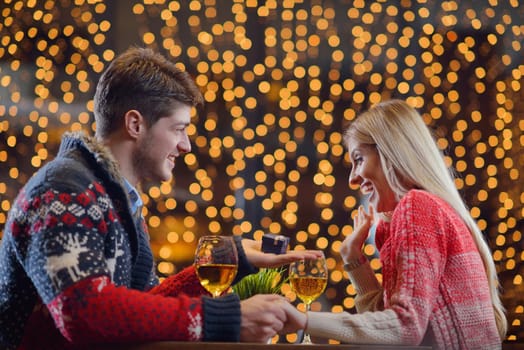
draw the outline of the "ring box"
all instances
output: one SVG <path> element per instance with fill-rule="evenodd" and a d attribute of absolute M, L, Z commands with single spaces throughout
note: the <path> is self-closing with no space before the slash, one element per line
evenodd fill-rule
<path fill-rule="evenodd" d="M 289 237 L 281 235 L 269 234 L 264 234 L 262 238 L 262 250 L 264 253 L 285 254 L 287 250 L 290 241 Z"/>

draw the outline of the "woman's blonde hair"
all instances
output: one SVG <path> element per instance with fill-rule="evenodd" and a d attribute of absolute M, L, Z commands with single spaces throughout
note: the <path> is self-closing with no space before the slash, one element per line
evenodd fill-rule
<path fill-rule="evenodd" d="M 504 339 L 507 329 L 507 321 L 505 315 L 505 311 L 499 296 L 499 284 L 495 266 L 490 249 L 476 223 L 455 186 L 453 170 L 447 167 L 442 153 L 439 149 L 429 129 L 418 112 L 404 101 L 398 100 L 391 100 L 385 102 L 381 102 L 359 116 L 349 127 L 346 131 L 344 137 L 346 144 L 352 141 L 364 144 L 375 145 L 388 182 L 399 200 L 411 189 L 416 188 L 422 189 L 434 194 L 448 202 L 460 215 L 468 227 L 477 246 L 484 264 L 489 283 L 491 297 L 500 338 Z"/>

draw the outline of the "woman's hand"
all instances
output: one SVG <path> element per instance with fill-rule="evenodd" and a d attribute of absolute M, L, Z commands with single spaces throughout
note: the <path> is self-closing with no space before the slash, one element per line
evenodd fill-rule
<path fill-rule="evenodd" d="M 294 261 L 317 258 L 321 256 L 321 251 L 313 250 L 290 250 L 283 254 L 265 253 L 261 251 L 261 242 L 249 239 L 242 239 L 241 243 L 248 260 L 251 264 L 259 268 L 273 268 L 288 264 Z"/>
<path fill-rule="evenodd" d="M 371 204 L 368 208 L 369 213 L 366 212 L 362 205 L 358 208 L 358 212 L 354 219 L 354 229 L 353 233 L 346 237 L 341 246 L 340 251 L 341 257 L 345 263 L 351 260 L 358 259 L 362 254 L 362 250 L 364 243 L 367 238 L 374 219 L 374 210 Z"/>

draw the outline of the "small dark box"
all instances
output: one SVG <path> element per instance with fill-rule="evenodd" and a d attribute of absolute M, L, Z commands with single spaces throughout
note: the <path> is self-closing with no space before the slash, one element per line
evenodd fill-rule
<path fill-rule="evenodd" d="M 262 238 L 262 250 L 264 253 L 285 254 L 290 240 L 288 237 L 282 235 L 268 234 L 264 234 Z"/>

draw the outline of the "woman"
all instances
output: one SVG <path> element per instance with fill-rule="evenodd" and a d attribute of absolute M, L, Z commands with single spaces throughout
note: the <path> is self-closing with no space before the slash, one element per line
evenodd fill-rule
<path fill-rule="evenodd" d="M 417 345 L 431 345 L 435 349 L 499 349 L 508 326 L 497 290 L 498 282 L 495 268 L 488 246 L 455 187 L 454 181 L 430 132 L 418 112 L 403 101 L 393 100 L 378 104 L 357 118 L 345 132 L 345 142 L 349 149 L 352 168 L 349 181 L 351 185 L 358 185 L 363 194 L 369 195 L 370 206 L 367 211 L 360 207 L 354 221 L 354 233 L 346 238 L 341 247 L 341 254 L 350 278 L 357 292 L 356 303 L 358 314 L 315 312 L 308 313 L 307 331 L 312 335 L 354 343 L 371 343 Z M 379 251 L 382 265 L 383 283 L 379 283 L 361 250 L 370 228 L 376 223 L 375 243 Z"/>

